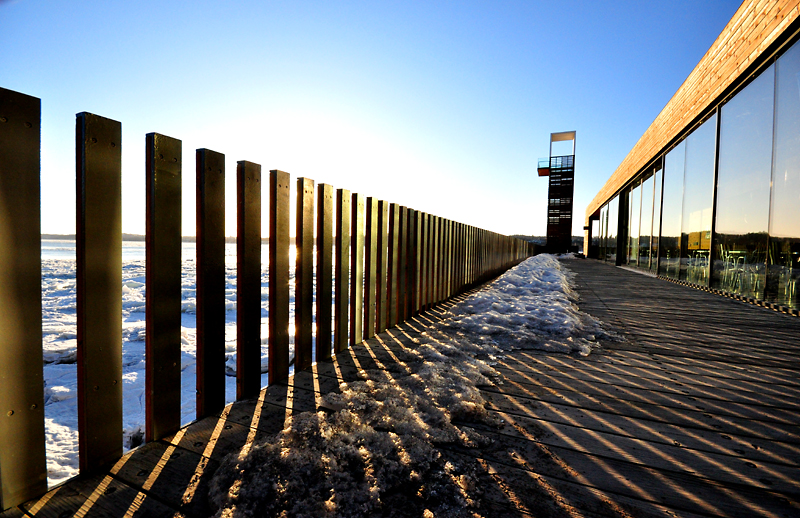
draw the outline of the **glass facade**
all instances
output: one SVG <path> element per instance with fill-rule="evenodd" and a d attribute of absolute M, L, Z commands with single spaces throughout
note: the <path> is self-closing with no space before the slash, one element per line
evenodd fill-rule
<path fill-rule="evenodd" d="M 659 273 L 669 277 L 678 279 L 680 270 L 681 242 L 681 227 L 685 155 L 685 140 L 670 151 L 665 158 L 663 189 L 660 248 L 660 264 Z"/>
<path fill-rule="evenodd" d="M 782 304 L 796 308 L 800 307 L 798 296 L 798 280 L 800 276 L 800 44 L 796 44 L 776 61 L 776 87 L 772 181 L 769 233 L 769 272 L 767 298 Z"/>
<path fill-rule="evenodd" d="M 628 263 L 664 276 L 800 309 L 800 122 L 800 43 L 796 43 L 724 103 L 690 134 L 661 157 L 661 164 L 644 172 L 600 210 L 600 257 L 610 262 Z"/>
<path fill-rule="evenodd" d="M 774 84 L 774 70 L 769 68 L 721 108 L 715 233 L 713 287 L 762 299 L 765 286 L 768 236 L 773 127 Z"/>
<path fill-rule="evenodd" d="M 628 213 L 628 233 L 627 231 L 628 240 L 627 263 L 634 266 L 638 263 L 639 247 L 639 228 L 641 213 L 641 186 L 637 184 L 636 186 L 632 188 L 628 195 L 627 211 Z"/>
<path fill-rule="evenodd" d="M 652 246 L 651 239 L 652 231 L 654 184 L 654 176 L 651 176 L 642 182 L 641 193 L 641 212 L 639 230 L 639 252 L 638 267 L 645 269 L 650 269 L 650 253 Z"/>
<path fill-rule="evenodd" d="M 659 246 L 661 222 L 662 189 L 663 175 L 662 164 L 658 164 L 655 169 L 655 172 L 653 176 L 654 182 L 652 234 L 650 256 L 651 254 L 650 271 L 657 274 L 659 262 Z"/>
<path fill-rule="evenodd" d="M 612 262 L 616 263 L 617 257 L 617 244 L 619 205 L 619 197 L 614 197 L 608 204 L 606 251 L 606 261 Z"/>
<path fill-rule="evenodd" d="M 688 136 L 686 140 L 683 207 L 681 226 L 681 263 L 680 278 L 696 284 L 707 284 L 708 280 L 711 239 L 712 211 L 714 184 L 714 171 L 716 128 L 716 115 L 714 115 Z"/>

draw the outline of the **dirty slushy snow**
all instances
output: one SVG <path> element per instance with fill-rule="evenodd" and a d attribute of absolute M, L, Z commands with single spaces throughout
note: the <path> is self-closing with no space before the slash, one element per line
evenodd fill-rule
<path fill-rule="evenodd" d="M 495 416 L 486 410 L 478 386 L 491 384 L 500 377 L 491 364 L 505 353 L 517 349 L 535 349 L 557 354 L 589 355 L 604 333 L 598 321 L 576 309 L 571 272 L 565 270 L 553 255 L 539 255 L 523 262 L 449 309 L 440 321 L 426 329 L 411 346 L 396 352 L 399 361 L 379 369 L 360 371 L 358 380 L 340 384 L 340 393 L 323 395 L 322 411 L 292 415 L 283 431 L 226 458 L 212 480 L 209 497 L 219 517 L 258 516 L 350 517 L 371 516 L 481 516 L 477 465 L 464 456 L 446 455 L 447 447 L 480 448 L 492 441 L 464 423 L 500 424 Z"/>

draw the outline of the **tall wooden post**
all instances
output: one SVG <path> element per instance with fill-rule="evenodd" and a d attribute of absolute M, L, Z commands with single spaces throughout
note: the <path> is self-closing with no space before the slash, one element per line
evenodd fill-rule
<path fill-rule="evenodd" d="M 206 149 L 197 149 L 196 154 L 196 224 L 197 278 L 196 315 L 197 319 L 196 414 L 199 419 L 222 410 L 225 404 L 225 226 L 224 222 L 225 204 L 225 158 L 223 154 Z"/>
<path fill-rule="evenodd" d="M 289 371 L 289 348 L 290 342 L 288 330 L 290 309 L 289 292 L 289 249 L 290 205 L 290 175 L 284 171 L 270 170 L 269 268 L 269 351 L 268 366 L 269 376 L 268 383 L 271 385 L 288 379 Z"/>
<path fill-rule="evenodd" d="M 313 322 L 313 291 L 314 189 L 314 181 L 306 178 L 298 178 L 297 185 L 296 237 L 295 302 L 295 371 L 303 370 L 311 366 L 312 362 Z"/>
<path fill-rule="evenodd" d="M 146 284 L 147 288 L 146 307 L 146 441 L 153 441 L 175 432 L 180 426 L 181 388 L 180 378 L 181 370 L 181 240 L 181 141 L 156 133 L 146 135 L 146 185 L 147 189 L 146 238 Z"/>
<path fill-rule="evenodd" d="M 337 196 L 335 254 L 335 276 L 334 281 L 335 285 L 334 332 L 334 349 L 337 353 L 346 350 L 349 342 L 348 337 L 349 324 L 348 317 L 349 308 L 350 252 L 351 194 L 349 190 L 343 189 L 337 189 Z"/>
<path fill-rule="evenodd" d="M 317 214 L 317 239 L 316 302 L 316 361 L 327 361 L 331 359 L 332 339 L 332 308 L 333 300 L 332 283 L 333 253 L 332 255 L 333 240 L 334 206 L 333 189 L 332 185 L 318 184 Z"/>
<path fill-rule="evenodd" d="M 76 152 L 77 208 L 76 254 L 78 405 L 79 464 L 82 472 L 93 470 L 122 456 L 122 336 L 121 195 L 121 123 L 85 112 L 76 116 Z"/>
<path fill-rule="evenodd" d="M 350 256 L 351 262 L 351 285 L 350 290 L 351 294 L 350 305 L 350 345 L 357 344 L 363 342 L 363 305 L 364 283 L 364 250 L 365 228 L 365 200 L 363 195 L 355 193 L 352 196 L 352 217 L 351 252 Z"/>
<path fill-rule="evenodd" d="M 237 341 L 237 399 L 252 398 L 259 394 L 261 387 L 261 195 L 261 165 L 240 160 L 237 164 Z"/>
<path fill-rule="evenodd" d="M 0 510 L 9 508 L 44 493 L 47 489 L 42 358 L 41 253 L 40 212 L 40 162 L 41 104 L 40 99 L 0 88 L 0 206 L 3 212 L 0 222 L 0 345 L 0 483 Z"/>

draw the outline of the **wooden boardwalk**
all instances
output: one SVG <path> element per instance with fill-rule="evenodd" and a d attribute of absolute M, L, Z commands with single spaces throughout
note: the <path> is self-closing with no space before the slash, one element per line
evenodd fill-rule
<path fill-rule="evenodd" d="M 444 457 L 477 463 L 483 496 L 480 516 L 540 517 L 559 516 L 616 517 L 800 516 L 800 319 L 592 261 L 564 262 L 576 272 L 581 309 L 604 321 L 621 339 L 603 341 L 603 346 L 586 358 L 521 350 L 506 356 L 496 365 L 503 383 L 481 388 L 489 409 L 505 422 L 501 428 L 462 422 L 494 440 L 483 450 L 441 446 Z M 395 372 L 391 364 L 404 361 L 425 327 L 436 322 L 449 302 L 339 355 L 334 363 L 320 365 L 262 393 L 259 399 L 229 405 L 221 415 L 194 423 L 167 440 L 152 442 L 127 455 L 104 473 L 78 478 L 19 508 L 2 513 L 3 518 L 28 515 L 59 518 L 90 516 L 207 516 L 211 511 L 206 497 L 210 480 L 221 459 L 281 430 L 292 413 L 317 409 L 320 392 L 336 390 L 340 381 L 354 380 L 375 368 Z"/>

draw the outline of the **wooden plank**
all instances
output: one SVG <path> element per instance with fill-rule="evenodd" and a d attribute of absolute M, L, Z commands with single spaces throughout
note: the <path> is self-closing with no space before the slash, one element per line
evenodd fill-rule
<path fill-rule="evenodd" d="M 410 210 L 409 225 L 409 241 L 408 247 L 409 261 L 408 272 L 409 294 L 410 301 L 406 319 L 407 320 L 419 313 L 420 305 L 421 255 L 422 242 L 421 213 L 415 210 Z"/>
<path fill-rule="evenodd" d="M 356 193 L 352 193 L 351 222 L 352 226 L 351 237 L 350 270 L 350 294 L 350 345 L 359 344 L 363 339 L 364 321 L 363 323 L 364 307 L 364 251 L 365 229 L 365 196 Z"/>
<path fill-rule="evenodd" d="M 261 389 L 261 202 L 261 165 L 240 160 L 237 164 L 237 354 L 237 399 L 256 397 Z"/>
<path fill-rule="evenodd" d="M 272 384 L 285 381 L 288 377 L 290 360 L 289 351 L 290 339 L 288 330 L 290 309 L 289 288 L 289 242 L 290 214 L 290 173 L 272 169 L 270 173 L 269 274 L 269 331 L 268 384 Z"/>
<path fill-rule="evenodd" d="M 378 245 L 379 230 L 378 225 L 378 201 L 372 197 L 366 197 L 366 226 L 364 246 L 364 293 L 363 338 L 368 339 L 375 335 L 377 319 L 377 295 Z"/>
<path fill-rule="evenodd" d="M 0 469 L 0 509 L 7 509 L 47 491 L 42 358 L 41 252 L 40 215 L 40 159 L 41 103 L 38 98 L 0 88 L 0 205 L 8 216 L 0 219 L 0 351 Z"/>
<path fill-rule="evenodd" d="M 348 319 L 349 309 L 349 289 L 350 273 L 349 269 L 350 263 L 351 194 L 349 190 L 338 188 L 337 192 L 335 254 L 335 299 L 334 318 L 335 322 L 334 329 L 334 351 L 339 352 L 345 350 L 349 343 L 348 337 L 349 323 Z"/>
<path fill-rule="evenodd" d="M 147 288 L 146 307 L 146 416 L 145 439 L 151 442 L 177 430 L 180 426 L 181 388 L 181 349 L 181 145 L 182 141 L 155 133 L 146 135 L 146 205 L 146 284 Z"/>
<path fill-rule="evenodd" d="M 392 327 L 398 322 L 398 299 L 400 295 L 398 291 L 399 287 L 398 283 L 400 264 L 400 206 L 395 203 L 391 203 L 389 208 L 388 225 L 388 236 L 387 243 L 388 247 L 387 266 L 387 278 L 386 282 L 387 292 L 386 304 L 387 306 L 387 318 L 386 327 Z"/>
<path fill-rule="evenodd" d="M 176 516 L 177 509 L 166 506 L 151 495 L 146 494 L 106 473 L 98 473 L 73 479 L 66 485 L 58 486 L 40 498 L 25 503 L 23 507 L 28 513 L 22 516 L 34 516 L 38 518 L 57 518 L 85 516 L 104 518 L 114 518 L 124 516 L 138 517 L 155 516 Z"/>
<path fill-rule="evenodd" d="M 379 199 L 378 204 L 377 276 L 376 291 L 377 292 L 376 303 L 376 332 L 380 333 L 386 330 L 389 310 L 388 304 L 389 296 L 389 285 L 390 281 L 387 276 L 389 247 L 388 236 L 389 203 Z"/>
<path fill-rule="evenodd" d="M 298 178 L 297 183 L 296 239 L 295 298 L 295 370 L 302 370 L 311 366 L 312 362 L 313 334 L 313 312 L 314 282 L 313 275 L 314 241 L 314 181 L 306 178 Z"/>
<path fill-rule="evenodd" d="M 196 373 L 196 414 L 198 419 L 219 412 L 225 406 L 225 286 L 225 158 L 223 154 L 206 149 L 197 149 L 196 154 L 196 174 L 197 276 L 196 306 L 197 330 L 196 350 L 197 354 Z"/>
<path fill-rule="evenodd" d="M 76 178 L 77 182 L 76 251 L 78 410 L 79 463 L 82 473 L 93 470 L 122 456 L 122 351 L 121 176 L 121 123 L 84 112 L 76 116 Z"/>
<path fill-rule="evenodd" d="M 318 184 L 317 215 L 317 255 L 316 290 L 316 361 L 329 361 L 331 357 L 333 328 L 332 321 L 332 315 L 333 293 L 332 288 L 333 276 L 332 272 L 333 264 L 333 257 L 334 195 L 333 186 L 326 184 Z"/>

